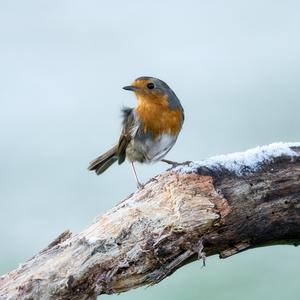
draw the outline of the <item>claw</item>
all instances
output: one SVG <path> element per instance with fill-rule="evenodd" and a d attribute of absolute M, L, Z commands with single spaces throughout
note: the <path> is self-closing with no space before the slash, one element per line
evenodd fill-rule
<path fill-rule="evenodd" d="M 138 190 L 140 190 L 144 189 L 145 185 L 144 185 L 139 182 L 137 182 L 137 186 Z"/>
<path fill-rule="evenodd" d="M 144 188 L 144 185 L 141 183 L 140 182 L 137 176 L 137 175 L 133 162 L 131 162 L 132 169 L 136 180 L 138 190 L 140 190 Z"/>

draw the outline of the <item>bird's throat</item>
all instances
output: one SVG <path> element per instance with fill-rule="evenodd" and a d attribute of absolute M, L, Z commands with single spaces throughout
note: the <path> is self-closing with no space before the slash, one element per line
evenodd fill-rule
<path fill-rule="evenodd" d="M 142 128 L 145 134 L 150 133 L 154 138 L 158 138 L 161 134 L 169 134 L 173 136 L 177 136 L 181 128 L 182 124 L 182 113 L 180 109 L 172 110 L 169 108 L 167 100 L 165 101 L 151 101 L 139 98 L 138 99 L 138 104 L 135 111 L 141 123 Z"/>

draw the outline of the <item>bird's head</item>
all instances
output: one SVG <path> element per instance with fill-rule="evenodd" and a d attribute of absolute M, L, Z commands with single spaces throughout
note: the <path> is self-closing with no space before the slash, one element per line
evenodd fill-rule
<path fill-rule="evenodd" d="M 168 106 L 171 108 L 176 108 L 181 107 L 180 103 L 177 97 L 170 87 L 163 81 L 157 78 L 145 76 L 137 78 L 130 86 L 126 86 L 122 88 L 134 92 L 139 102 L 148 102 L 155 103 Z"/>

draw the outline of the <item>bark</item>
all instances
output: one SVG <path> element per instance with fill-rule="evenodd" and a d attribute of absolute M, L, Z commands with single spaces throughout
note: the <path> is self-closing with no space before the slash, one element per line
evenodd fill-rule
<path fill-rule="evenodd" d="M 267 245 L 282 244 L 298 245 L 300 241 L 300 155 L 300 147 L 292 147 L 295 155 L 291 156 L 286 154 L 264 160 L 253 170 L 249 170 L 247 166 L 239 174 L 223 167 L 200 166 L 194 167 L 192 172 L 186 173 L 173 168 L 149 181 L 143 189 L 134 193 L 95 221 L 90 227 L 78 234 L 65 231 L 45 249 L 15 270 L 0 277 L 0 299 L 96 299 L 97 295 L 123 292 L 140 286 L 156 284 L 184 264 L 212 255 L 219 254 L 222 259 L 250 248 Z"/>

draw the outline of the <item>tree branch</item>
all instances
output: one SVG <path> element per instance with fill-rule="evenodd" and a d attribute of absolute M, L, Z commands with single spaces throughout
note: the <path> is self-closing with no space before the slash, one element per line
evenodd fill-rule
<path fill-rule="evenodd" d="M 63 233 L 45 249 L 15 270 L 0 277 L 0 299 L 96 299 L 97 295 L 123 292 L 140 286 L 156 284 L 184 264 L 216 254 L 224 258 L 253 247 L 277 244 L 291 244 L 298 245 L 300 241 L 300 144 L 274 144 L 241 153 L 216 157 L 197 163 L 188 162 L 159 175 L 148 182 L 143 190 L 136 192 L 96 220 L 90 227 L 78 234 L 72 234 L 68 231 Z"/>

